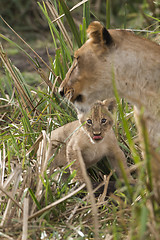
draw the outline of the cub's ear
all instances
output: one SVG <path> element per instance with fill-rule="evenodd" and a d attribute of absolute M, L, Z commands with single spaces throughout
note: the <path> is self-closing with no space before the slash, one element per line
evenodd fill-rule
<path fill-rule="evenodd" d="M 93 44 L 94 43 L 101 43 L 107 45 L 111 45 L 113 42 L 113 40 L 110 34 L 105 27 L 104 27 L 99 23 L 101 22 L 95 21 L 91 23 L 88 28 L 87 31 L 89 38 L 92 39 Z"/>
<path fill-rule="evenodd" d="M 109 99 L 107 99 L 103 101 L 103 106 L 104 104 L 107 108 L 109 112 L 110 111 L 112 113 L 113 113 L 116 107 L 116 100 L 113 98 Z"/>

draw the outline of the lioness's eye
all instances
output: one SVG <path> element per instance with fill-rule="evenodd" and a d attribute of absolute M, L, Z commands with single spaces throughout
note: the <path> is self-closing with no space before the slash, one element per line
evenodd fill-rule
<path fill-rule="evenodd" d="M 75 63 L 74 69 L 75 68 L 78 66 L 78 61 L 79 57 L 77 57 L 74 59 L 76 60 Z"/>
<path fill-rule="evenodd" d="M 88 119 L 87 122 L 90 126 L 92 124 L 92 120 L 90 119 Z"/>
<path fill-rule="evenodd" d="M 74 55 L 74 59 L 76 59 L 78 61 L 80 57 L 79 56 L 75 57 Z"/>
<path fill-rule="evenodd" d="M 104 118 L 102 119 L 101 120 L 102 125 L 103 124 L 106 123 L 107 120 Z"/>

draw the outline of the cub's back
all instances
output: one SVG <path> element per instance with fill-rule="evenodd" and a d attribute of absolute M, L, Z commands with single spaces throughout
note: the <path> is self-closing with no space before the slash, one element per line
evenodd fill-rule
<path fill-rule="evenodd" d="M 78 120 L 68 123 L 67 124 L 56 129 L 51 132 L 51 141 L 55 141 L 64 142 L 76 129 L 80 125 Z"/>
<path fill-rule="evenodd" d="M 60 148 L 55 157 L 53 162 L 53 166 L 56 167 L 63 166 L 67 163 L 66 156 L 66 145 L 70 139 L 70 136 L 79 125 L 79 121 L 77 120 L 60 127 L 56 129 L 51 132 L 50 142 L 49 142 L 47 159 L 49 160 L 56 152 L 57 151 L 59 146 L 60 146 Z"/>

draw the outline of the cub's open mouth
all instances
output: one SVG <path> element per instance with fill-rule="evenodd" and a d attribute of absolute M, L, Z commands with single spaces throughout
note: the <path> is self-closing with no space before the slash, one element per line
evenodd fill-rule
<path fill-rule="evenodd" d="M 96 136 L 93 136 L 93 140 L 94 140 L 98 141 L 96 140 L 102 140 L 103 139 L 102 136 L 98 135 L 94 135 Z"/>

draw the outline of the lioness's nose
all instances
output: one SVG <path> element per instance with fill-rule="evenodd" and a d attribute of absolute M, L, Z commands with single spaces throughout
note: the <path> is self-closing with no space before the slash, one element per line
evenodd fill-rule
<path fill-rule="evenodd" d="M 63 98 L 64 94 L 64 88 L 60 88 L 59 91 L 60 94 Z"/>

